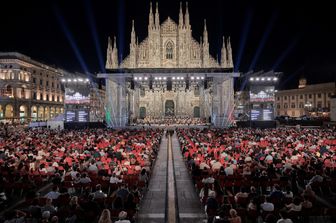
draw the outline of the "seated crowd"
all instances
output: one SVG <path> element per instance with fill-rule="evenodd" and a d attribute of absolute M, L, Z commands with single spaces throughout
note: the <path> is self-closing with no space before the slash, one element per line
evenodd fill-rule
<path fill-rule="evenodd" d="M 182 152 L 191 174 L 196 187 L 199 193 L 200 200 L 204 206 L 208 217 L 208 222 L 229 222 L 234 223 L 247 222 L 256 222 L 262 220 L 269 223 L 296 222 L 308 222 L 303 219 L 312 215 L 333 215 L 334 209 L 330 208 L 335 205 L 336 179 L 336 136 L 335 129 L 305 129 L 299 130 L 286 128 L 261 130 L 255 129 L 238 129 L 181 129 L 177 131 Z"/>
<path fill-rule="evenodd" d="M 155 161 L 163 132 L 162 130 L 112 130 L 100 129 L 75 131 L 65 130 L 60 131 L 40 129 L 32 130 L 16 130 L 9 133 L 0 131 L 0 193 L 5 194 L 8 200 L 25 198 L 23 203 L 15 210 L 6 212 L 3 216 L 3 222 L 109 222 L 119 220 L 115 222 L 134 222 L 133 217 L 137 210 L 139 202 L 146 187 L 150 176 L 152 166 Z"/>
<path fill-rule="evenodd" d="M 169 125 L 203 125 L 207 124 L 206 120 L 202 118 L 197 118 L 186 116 L 167 116 L 163 118 L 159 117 L 147 117 L 143 119 L 137 119 L 135 123 L 138 125 L 138 124 L 143 125 L 160 125 L 164 126 Z"/>

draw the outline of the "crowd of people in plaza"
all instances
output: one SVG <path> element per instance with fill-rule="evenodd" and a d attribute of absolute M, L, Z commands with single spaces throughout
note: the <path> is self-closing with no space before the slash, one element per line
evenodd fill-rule
<path fill-rule="evenodd" d="M 296 222 L 308 222 L 302 218 L 312 215 L 329 215 L 334 212 L 333 208 L 336 189 L 336 132 L 334 128 L 324 129 L 299 129 L 289 128 L 267 129 L 202 129 L 190 128 L 177 130 L 182 152 L 194 182 L 199 194 L 200 201 L 205 207 L 209 222 L 226 222 L 237 223 L 249 221 L 256 222 L 262 218 L 263 222 L 271 223 Z"/>
<path fill-rule="evenodd" d="M 24 202 L 16 209 L 3 213 L 3 222 L 98 222 L 102 223 L 115 221 L 119 222 L 134 222 L 133 217 L 137 211 L 139 202 L 144 192 L 150 176 L 152 166 L 155 160 L 163 132 L 162 130 L 117 130 L 101 129 L 69 130 L 31 129 L 15 129 L 9 127 L 0 129 L 0 191 L 9 201 L 14 198 L 24 198 Z"/>
<path fill-rule="evenodd" d="M 143 119 L 137 119 L 135 123 L 137 125 L 159 126 L 167 126 L 172 125 L 177 126 L 202 125 L 206 125 L 207 123 L 206 119 L 202 118 L 196 118 L 188 116 L 167 116 L 165 117 L 147 117 Z"/>
<path fill-rule="evenodd" d="M 104 223 L 115 222 L 122 223 L 135 222 L 135 216 L 142 198 L 147 187 L 163 134 L 163 130 L 151 128 L 115 130 L 105 129 L 61 130 L 15 128 L 11 126 L 1 126 L 0 131 L 0 207 L 10 201 L 23 199 L 22 203 L 14 209 L 1 213 L 3 222 L 95 222 Z M 336 188 L 336 133 L 335 128 L 321 129 L 306 129 L 288 128 L 266 129 L 233 128 L 229 129 L 194 128 L 179 128 L 177 132 L 182 154 L 185 160 L 208 218 L 208 222 L 227 222 L 234 223 L 263 221 L 269 223 L 295 222 L 299 220 L 305 222 L 304 218 L 312 214 L 321 215 L 332 215 Z"/>

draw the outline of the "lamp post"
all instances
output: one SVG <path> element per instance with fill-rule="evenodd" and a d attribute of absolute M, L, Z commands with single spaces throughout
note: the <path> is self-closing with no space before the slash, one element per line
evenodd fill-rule
<path fill-rule="evenodd" d="M 309 112 L 311 111 L 312 103 L 311 102 L 307 102 L 304 106 L 306 111 L 306 115 L 309 116 L 310 116 Z"/>

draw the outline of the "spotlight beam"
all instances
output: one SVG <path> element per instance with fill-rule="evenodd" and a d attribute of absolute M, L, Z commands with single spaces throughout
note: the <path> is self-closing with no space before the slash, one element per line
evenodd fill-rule
<path fill-rule="evenodd" d="M 247 12 L 243 28 L 242 29 L 240 40 L 240 42 L 237 56 L 235 62 L 236 60 L 236 63 L 234 67 L 236 73 L 238 71 L 240 66 L 241 61 L 241 57 L 242 58 L 246 43 L 249 32 L 251 26 L 251 22 L 253 17 L 253 12 L 251 9 Z"/>
<path fill-rule="evenodd" d="M 124 54 L 124 48 L 125 30 L 125 5 L 124 0 L 118 0 L 118 19 L 117 17 L 118 23 L 118 45 L 118 53 L 119 51 L 118 60 L 121 61 Z"/>
<path fill-rule="evenodd" d="M 87 18 L 91 32 L 94 42 L 99 63 L 100 67 L 101 70 L 105 73 L 106 73 L 101 49 L 97 31 L 93 14 L 91 10 L 92 7 L 91 6 L 90 0 L 86 0 L 85 3 L 85 7 Z"/>
<path fill-rule="evenodd" d="M 302 70 L 304 70 L 304 66 L 299 67 L 297 70 L 296 70 L 283 81 L 281 82 L 280 87 L 280 88 L 284 86 L 286 86 L 287 82 L 291 81 L 294 77 L 301 73 Z"/>
<path fill-rule="evenodd" d="M 272 16 L 268 23 L 265 31 L 260 42 L 256 52 L 254 56 L 252 61 L 248 70 L 254 70 L 256 64 L 258 60 L 266 42 L 268 38 L 273 27 L 274 23 L 276 20 L 278 16 L 278 12 L 274 12 L 272 15 Z"/>
<path fill-rule="evenodd" d="M 54 5 L 53 10 L 59 24 L 69 43 L 72 49 L 75 54 L 76 58 L 78 61 L 81 67 L 87 75 L 89 72 L 88 68 L 84 60 L 76 43 L 71 32 L 70 31 L 59 9 L 56 5 Z"/>
<path fill-rule="evenodd" d="M 297 44 L 299 40 L 299 37 L 295 37 L 290 44 L 285 50 L 285 52 L 284 50 L 278 59 L 277 59 L 272 68 L 272 70 L 276 70 L 279 66 L 291 52 L 295 47 Z"/>

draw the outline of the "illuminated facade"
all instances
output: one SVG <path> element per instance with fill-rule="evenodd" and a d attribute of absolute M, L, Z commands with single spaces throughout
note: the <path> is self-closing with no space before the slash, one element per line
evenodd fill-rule
<path fill-rule="evenodd" d="M 59 114 L 63 113 L 63 105 L 64 93 L 61 86 L 61 78 L 63 74 L 62 70 L 54 68 L 42 63 L 36 61 L 20 53 L 8 52 L 0 54 L 0 120 L 17 121 L 26 121 L 49 120 L 55 117 Z"/>
<path fill-rule="evenodd" d="M 335 91 L 335 82 L 325 83 L 319 84 L 307 85 L 305 79 L 300 79 L 299 87 L 296 89 L 284 90 L 278 91 L 275 95 L 276 103 L 276 115 L 278 116 L 283 115 L 293 117 L 297 117 L 305 115 L 312 116 L 321 116 L 328 117 L 330 114 L 330 110 L 331 106 L 330 102 L 333 95 Z"/>
<path fill-rule="evenodd" d="M 157 3 L 155 11 L 150 4 L 148 27 L 148 36 L 139 43 L 136 36 L 134 21 L 132 23 L 130 54 L 118 62 L 118 50 L 116 46 L 116 39 L 108 41 L 106 65 L 108 73 L 99 75 L 106 79 L 106 91 L 107 123 L 111 126 L 123 126 L 135 119 L 150 118 L 163 118 L 167 116 L 176 116 L 204 118 L 219 126 L 227 124 L 233 111 L 234 98 L 233 91 L 233 76 L 238 75 L 233 73 L 233 64 L 230 38 L 223 39 L 221 51 L 221 61 L 216 60 L 209 52 L 208 33 L 205 20 L 203 34 L 199 42 L 192 37 L 192 32 L 187 4 L 184 14 L 181 4 L 177 23 L 169 17 L 162 23 L 160 22 L 158 5 Z"/>

